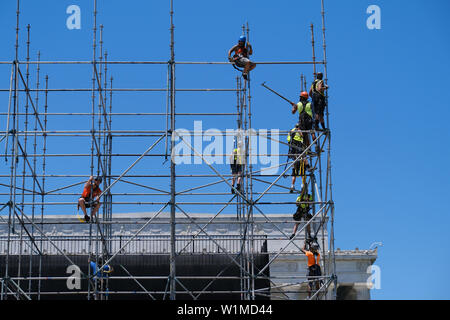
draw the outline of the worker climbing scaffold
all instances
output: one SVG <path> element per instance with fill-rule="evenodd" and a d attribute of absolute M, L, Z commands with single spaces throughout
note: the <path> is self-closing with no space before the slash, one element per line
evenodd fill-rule
<path fill-rule="evenodd" d="M 294 238 L 297 232 L 298 227 L 301 221 L 307 222 L 312 219 L 312 214 L 310 213 L 311 209 L 311 204 L 313 201 L 313 196 L 308 191 L 308 184 L 304 183 L 306 184 L 303 186 L 301 194 L 297 197 L 296 202 L 297 209 L 293 216 L 295 222 L 293 231 L 290 237 L 290 240 Z M 309 223 L 306 228 L 306 232 L 305 243 L 310 243 L 312 240 L 311 227 Z"/>
<path fill-rule="evenodd" d="M 324 84 L 323 77 L 323 73 L 319 72 L 316 77 L 312 84 L 310 89 L 309 94 L 312 97 L 313 107 L 315 118 L 315 129 L 319 131 L 319 121 L 323 130 L 327 129 L 325 125 L 324 118 L 324 112 L 326 105 L 326 99 L 325 92 L 328 88 L 328 86 Z"/>
<path fill-rule="evenodd" d="M 239 142 L 237 146 L 234 150 L 233 148 L 233 153 L 230 158 L 230 164 L 232 176 L 232 184 L 231 193 L 233 194 L 235 193 L 235 189 L 234 187 L 236 181 L 237 183 L 236 190 L 241 193 L 242 178 L 244 170 L 244 157 L 242 153 L 242 147 L 240 143 Z"/>
<path fill-rule="evenodd" d="M 295 184 L 297 176 L 301 176 L 304 184 L 305 184 L 306 175 L 305 171 L 311 168 L 305 155 L 299 159 L 305 149 L 303 135 L 300 129 L 300 125 L 298 122 L 295 127 L 296 128 L 291 129 L 290 133 L 288 134 L 287 139 L 289 145 L 288 158 L 293 160 L 294 162 L 292 166 L 292 182 L 290 190 L 290 193 L 293 193 L 295 189 Z"/>
<path fill-rule="evenodd" d="M 83 192 L 81 196 L 78 201 L 77 210 L 81 207 L 84 214 L 84 218 L 86 222 L 90 222 L 90 217 L 87 213 L 86 208 L 93 208 L 90 215 L 94 218 L 99 209 L 101 204 L 99 201 L 99 195 L 103 192 L 99 187 L 102 181 L 102 177 L 98 176 L 95 179 L 92 175 L 85 184 Z"/>
<path fill-rule="evenodd" d="M 300 249 L 302 253 L 306 255 L 307 257 L 308 272 L 307 276 L 308 284 L 308 297 L 311 298 L 311 293 L 313 290 L 317 292 L 320 288 L 321 280 L 317 278 L 322 275 L 321 270 L 319 263 L 320 257 L 319 249 L 319 245 L 316 243 L 311 244 L 309 250 L 306 250 L 306 241 L 303 249 Z"/>

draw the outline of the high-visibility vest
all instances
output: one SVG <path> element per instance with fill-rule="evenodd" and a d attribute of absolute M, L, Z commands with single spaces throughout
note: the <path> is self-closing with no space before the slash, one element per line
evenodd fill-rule
<path fill-rule="evenodd" d="M 312 92 L 314 93 L 314 92 L 318 93 L 322 95 L 324 95 L 324 93 L 317 90 L 317 84 L 322 81 L 323 83 L 323 80 L 316 79 L 312 84 L 311 89 Z"/>
<path fill-rule="evenodd" d="M 303 142 L 303 139 L 302 134 L 301 136 L 299 132 L 296 132 L 294 136 L 294 141 Z M 291 142 L 291 138 L 292 132 L 296 131 L 296 127 L 295 129 L 294 127 L 288 135 L 287 140 L 289 142 Z"/>
<path fill-rule="evenodd" d="M 298 110 L 299 114 L 300 117 L 302 113 L 302 112 L 306 112 L 310 117 L 314 116 L 312 114 L 312 110 L 311 103 L 309 102 L 307 102 L 305 108 L 304 105 L 301 103 L 303 102 L 298 102 L 297 105 Z"/>
<path fill-rule="evenodd" d="M 242 164 L 242 163 L 241 159 L 242 161 L 241 155 L 240 148 L 235 148 L 233 151 L 233 163 L 236 164 Z"/>
<path fill-rule="evenodd" d="M 310 194 L 306 196 L 305 196 L 303 200 L 301 195 L 300 194 L 296 200 L 297 204 L 298 205 L 302 208 L 306 209 L 310 207 L 310 204 L 304 203 L 300 203 L 305 201 L 312 202 L 312 195 Z"/>

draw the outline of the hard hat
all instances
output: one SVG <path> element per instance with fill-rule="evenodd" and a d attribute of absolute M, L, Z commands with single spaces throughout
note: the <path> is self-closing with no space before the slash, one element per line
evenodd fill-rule
<path fill-rule="evenodd" d="M 97 180 L 100 184 L 102 181 L 102 177 L 101 176 L 97 176 L 95 179 L 96 182 Z"/>
<path fill-rule="evenodd" d="M 300 97 L 302 97 L 306 99 L 308 99 L 308 97 L 309 97 L 307 92 L 306 91 L 302 91 L 304 92 L 301 92 Z"/>
<path fill-rule="evenodd" d="M 246 37 L 242 35 L 240 36 L 238 41 L 240 42 L 244 42 L 245 44 L 246 40 Z"/>
<path fill-rule="evenodd" d="M 298 128 L 300 127 L 300 122 L 296 123 L 295 127 Z"/>
<path fill-rule="evenodd" d="M 312 250 L 319 250 L 319 245 L 316 243 L 312 243 L 310 247 L 311 247 Z"/>
<path fill-rule="evenodd" d="M 320 72 L 318 73 L 317 74 L 317 79 L 322 80 L 323 78 L 323 74 L 324 73 Z"/>

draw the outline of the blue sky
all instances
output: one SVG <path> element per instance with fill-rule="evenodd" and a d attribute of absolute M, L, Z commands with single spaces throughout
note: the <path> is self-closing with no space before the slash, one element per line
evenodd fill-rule
<path fill-rule="evenodd" d="M 446 203 L 450 189 L 448 164 L 450 159 L 448 122 L 450 96 L 445 77 L 449 73 L 450 27 L 446 24 L 449 1 L 359 1 L 326 1 L 327 49 L 332 139 L 333 195 L 336 206 L 335 246 L 342 249 L 367 248 L 375 241 L 383 242 L 377 262 L 382 272 L 381 290 L 372 290 L 374 299 L 449 299 L 446 277 L 431 280 L 430 269 L 440 276 L 450 262 L 449 214 Z M 249 22 L 255 61 L 306 61 L 311 59 L 310 23 L 316 26 L 316 51 L 318 58 L 322 59 L 320 1 L 245 1 L 236 6 L 229 2 L 175 0 L 175 33 L 176 59 L 180 61 L 225 61 L 227 50 L 238 40 L 243 22 Z M 20 57 L 25 58 L 26 23 L 32 26 L 31 60 L 36 60 L 36 51 L 41 50 L 42 60 L 92 60 L 92 1 L 82 0 L 39 1 L 23 0 L 21 4 Z M 169 57 L 169 32 L 168 1 L 110 1 L 98 1 L 98 24 L 104 24 L 104 41 L 110 60 L 146 60 L 167 61 Z M 252 74 L 253 127 L 286 130 L 296 122 L 288 105 L 258 85 L 264 81 L 292 99 L 298 98 L 299 75 L 304 72 L 309 82 L 312 77 L 312 66 L 273 66 L 259 65 Z M 229 66 L 183 66 L 177 66 L 177 88 L 234 88 L 236 71 Z M 114 76 L 114 87 L 164 88 L 166 83 L 166 66 L 111 66 L 107 73 Z M 231 93 L 213 93 L 209 95 L 177 93 L 177 112 L 235 112 L 235 96 Z M 73 87 L 91 88 L 92 69 L 88 66 L 44 66 L 41 75 L 48 73 L 51 88 Z M 165 112 L 165 94 L 146 93 L 137 95 L 117 94 L 113 97 L 116 112 Z M 15 0 L 0 3 L 0 61 L 10 60 L 14 57 Z M 84 94 L 52 94 L 49 99 L 50 112 L 90 112 L 90 94 Z M 48 172 L 84 174 L 89 166 L 89 158 L 64 160 L 48 159 Z M 70 141 L 55 138 L 52 152 L 91 152 L 89 139 Z M 128 118 L 113 125 L 117 129 L 134 127 L 138 129 L 160 128 L 164 118 Z M 65 9 L 73 3 L 81 7 L 81 30 L 67 30 Z M 70 121 L 54 117 L 51 123 L 52 128 L 89 129 L 90 123 L 81 117 Z M 381 8 L 381 30 L 368 30 L 366 8 L 373 3 Z M 202 119 L 204 128 L 233 128 L 236 122 L 234 117 Z M 144 138 L 140 144 L 122 139 L 121 150 L 140 153 L 154 140 Z M 136 166 L 136 173 L 169 166 L 149 159 Z M 0 88 L 9 88 L 9 65 L 0 65 Z M 133 161 L 131 157 L 112 164 L 118 174 Z M 179 117 L 176 126 L 192 129 L 194 119 Z M 2 113 L 7 111 L 8 93 L 1 93 Z M 1 174 L 9 174 L 9 163 L 1 165 Z M 157 206 L 144 206 L 133 211 L 155 210 Z M 49 179 L 48 187 L 67 183 Z M 0 128 L 4 130 L 5 116 L 0 116 Z M 188 184 L 181 178 L 178 182 L 181 189 Z M 168 181 L 162 179 L 154 184 L 162 186 Z M 35 86 L 35 67 L 30 85 Z M 218 170 L 228 173 L 228 167 L 224 165 Z M 192 168 L 179 168 L 180 172 L 189 172 Z M 74 196 L 63 198 L 71 202 Z"/>

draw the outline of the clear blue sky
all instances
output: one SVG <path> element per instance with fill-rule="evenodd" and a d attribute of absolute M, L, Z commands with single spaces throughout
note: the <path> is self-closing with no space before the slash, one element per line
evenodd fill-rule
<path fill-rule="evenodd" d="M 446 77 L 450 71 L 448 56 L 450 41 L 447 15 L 450 8 L 449 1 L 327 0 L 326 4 L 329 92 L 332 139 L 333 189 L 336 206 L 336 247 L 343 249 L 366 249 L 375 241 L 383 242 L 376 264 L 382 268 L 382 290 L 372 290 L 373 299 L 449 299 L 446 269 L 450 262 L 449 210 L 446 201 L 449 193 L 450 131 L 448 126 L 450 92 L 447 88 Z M 200 0 L 188 1 L 175 0 L 175 23 L 176 59 L 182 61 L 225 61 L 227 51 L 236 41 L 241 32 L 241 24 L 249 22 L 255 61 L 274 61 L 311 60 L 311 51 L 309 27 L 312 21 L 316 26 L 317 56 L 322 59 L 320 24 L 320 1 L 245 1 L 238 3 Z M 43 60 L 90 60 L 92 56 L 92 1 L 84 0 L 22 0 L 21 5 L 20 56 L 25 59 L 25 25 L 32 25 L 32 60 L 36 59 L 36 50 L 41 50 Z M 148 60 L 167 61 L 169 57 L 169 30 L 168 1 L 140 1 L 98 0 L 98 23 L 105 26 L 104 41 L 110 60 Z M 298 98 L 299 74 L 305 73 L 309 82 L 312 77 L 312 66 L 269 66 L 259 65 L 252 74 L 253 85 L 254 128 L 273 128 L 288 129 L 296 120 L 289 114 L 289 106 L 260 87 L 259 83 L 265 81 L 293 99 Z M 179 66 L 177 70 L 177 88 L 233 88 L 237 72 L 229 66 Z M 114 76 L 114 86 L 126 88 L 137 87 L 164 88 L 166 79 L 165 66 L 128 67 L 114 66 L 108 72 Z M 235 96 L 229 93 L 202 95 L 179 93 L 177 97 L 178 112 L 200 112 L 210 110 L 225 112 L 235 112 Z M 50 88 L 68 87 L 91 88 L 92 69 L 88 66 L 44 66 L 41 72 L 50 74 Z M 113 98 L 116 112 L 137 111 L 164 112 L 165 94 L 117 95 Z M 11 60 L 14 56 L 15 0 L 0 3 L 0 60 Z M 82 98 L 68 93 L 51 95 L 49 102 L 50 112 L 91 111 L 89 91 Z M 85 174 L 89 159 L 67 159 L 63 164 L 49 159 L 49 172 Z M 161 128 L 162 119 L 128 119 L 114 123 L 114 129 L 134 127 L 138 129 Z M 89 152 L 90 140 L 65 143 L 61 138 L 50 152 Z M 81 7 L 81 30 L 67 30 L 66 25 L 66 9 L 71 3 Z M 373 3 L 381 8 L 381 30 L 369 30 L 366 26 L 366 8 Z M 204 128 L 235 128 L 235 118 L 204 119 Z M 68 122 L 60 118 L 52 121 L 52 128 L 89 128 L 90 123 L 80 119 Z M 140 153 L 154 140 L 144 140 L 141 144 L 122 145 L 123 150 Z M 0 67 L 0 87 L 8 89 L 10 65 Z M 148 161 L 136 167 L 136 172 L 151 169 L 158 170 L 158 163 Z M 193 118 L 178 118 L 177 127 L 193 129 Z M 129 158 L 113 164 L 115 172 L 120 173 L 133 159 Z M 7 111 L 8 94 L 1 93 L 2 113 Z M 9 173 L 9 163 L 0 165 L 2 174 Z M 155 210 L 157 206 L 138 208 L 134 211 Z M 56 187 L 62 183 L 49 180 L 48 185 Z M 1 116 L 0 129 L 4 130 L 5 118 Z M 179 168 L 180 172 L 189 172 L 191 168 Z M 224 164 L 220 172 L 229 172 Z M 178 180 L 181 189 L 185 182 Z"/>

